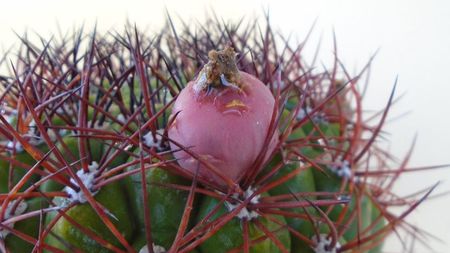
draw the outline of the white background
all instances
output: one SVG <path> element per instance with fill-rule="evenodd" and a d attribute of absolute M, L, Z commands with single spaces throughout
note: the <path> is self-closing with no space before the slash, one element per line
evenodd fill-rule
<path fill-rule="evenodd" d="M 84 23 L 86 28 L 92 28 L 96 21 L 100 31 L 105 31 L 111 28 L 122 28 L 127 19 L 141 27 L 147 27 L 155 31 L 165 20 L 165 6 L 173 16 L 179 15 L 185 19 L 194 19 L 203 20 L 207 12 L 212 8 L 226 20 L 237 19 L 244 15 L 249 17 L 262 16 L 263 10 L 270 9 L 272 24 L 285 34 L 292 33 L 294 38 L 302 39 L 317 17 L 317 25 L 310 44 L 305 55 L 310 57 L 320 37 L 322 41 L 321 61 L 327 64 L 332 56 L 332 31 L 336 33 L 340 58 L 351 72 L 361 68 L 375 51 L 380 48 L 373 65 L 371 77 L 371 85 L 365 103 L 366 109 L 381 109 L 386 102 L 395 79 L 399 76 L 398 95 L 405 93 L 405 97 L 398 103 L 390 114 L 391 118 L 410 112 L 402 118 L 389 122 L 386 129 L 390 134 L 391 150 L 395 156 L 402 157 L 411 145 L 414 135 L 418 134 L 417 144 L 411 162 L 414 166 L 450 163 L 450 1 L 420 1 L 416 0 L 378 1 L 347 0 L 343 1 L 286 1 L 282 0 L 270 1 L 236 1 L 232 0 L 220 1 L 92 1 L 62 1 L 52 0 L 34 1 L 18 0 L 12 1 L 0 0 L 0 45 L 7 48 L 18 41 L 13 31 L 21 34 L 27 29 L 31 32 L 36 32 L 47 38 L 57 31 L 56 20 L 64 30 L 74 28 Z M 420 227 L 439 237 L 443 242 L 432 240 L 428 242 L 434 248 L 428 249 L 417 246 L 414 252 L 450 252 L 450 195 L 428 201 L 413 215 L 408 219 L 411 223 Z M 450 191 L 450 169 L 442 169 L 438 171 L 418 173 L 404 177 L 397 189 L 398 193 L 404 195 L 441 181 L 436 193 Z M 393 236 L 386 247 L 386 252 L 403 252 Z"/>

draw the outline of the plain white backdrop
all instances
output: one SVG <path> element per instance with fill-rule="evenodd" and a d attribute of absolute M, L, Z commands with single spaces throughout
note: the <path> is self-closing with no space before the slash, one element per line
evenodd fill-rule
<path fill-rule="evenodd" d="M 370 86 L 365 102 L 366 109 L 381 109 L 386 103 L 395 78 L 399 80 L 397 94 L 405 94 L 404 98 L 397 104 L 390 115 L 391 120 L 406 113 L 403 117 L 389 122 L 387 128 L 392 154 L 401 158 L 408 150 L 416 133 L 418 138 L 411 162 L 412 166 L 450 164 L 450 83 L 449 79 L 450 65 L 450 1 L 389 0 L 377 1 L 348 0 L 340 1 L 289 1 L 285 0 L 267 1 L 238 1 L 234 0 L 218 1 L 211 0 L 177 1 L 96 1 L 18 0 L 12 1 L 0 0 L 0 45 L 5 49 L 19 41 L 14 32 L 21 34 L 26 30 L 38 33 L 48 38 L 57 31 L 56 21 L 64 31 L 84 24 L 86 28 L 92 28 L 97 21 L 98 30 L 121 29 L 127 20 L 156 31 L 165 21 L 165 7 L 174 17 L 179 16 L 186 20 L 203 20 L 207 12 L 212 9 L 226 20 L 235 20 L 243 16 L 263 16 L 263 10 L 270 10 L 272 24 L 282 32 L 300 40 L 304 37 L 316 18 L 316 27 L 305 56 L 312 56 L 316 44 L 322 40 L 320 59 L 326 65 L 332 59 L 332 35 L 334 29 L 337 39 L 339 56 L 348 68 L 355 71 L 362 67 L 376 50 L 380 49 L 373 63 Z M 407 220 L 441 238 L 443 242 L 429 240 L 432 249 L 417 246 L 415 252 L 450 252 L 450 196 L 429 200 Z M 437 171 L 412 174 L 404 177 L 396 189 L 401 196 L 441 181 L 436 193 L 450 191 L 450 168 Z M 385 247 L 385 252 L 403 252 L 394 235 Z"/>

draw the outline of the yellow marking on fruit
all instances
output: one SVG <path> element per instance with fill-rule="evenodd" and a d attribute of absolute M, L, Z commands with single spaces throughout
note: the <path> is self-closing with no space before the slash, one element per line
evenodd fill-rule
<path fill-rule="evenodd" d="M 245 104 L 241 101 L 237 99 L 235 99 L 225 105 L 226 108 L 239 107 L 247 108 L 246 104 Z"/>

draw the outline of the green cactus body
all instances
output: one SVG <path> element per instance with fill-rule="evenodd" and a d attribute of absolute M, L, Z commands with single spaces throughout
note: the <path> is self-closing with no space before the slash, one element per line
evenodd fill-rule
<path fill-rule="evenodd" d="M 167 249 L 171 247 L 176 235 L 186 204 L 188 192 L 164 187 L 156 184 L 169 184 L 186 185 L 190 182 L 178 176 L 170 173 L 166 170 L 159 168 L 151 168 L 146 171 L 146 178 L 148 198 L 148 210 L 150 210 L 150 216 L 152 236 L 154 243 Z M 141 175 L 142 174 L 138 173 L 126 178 L 125 182 L 126 188 L 129 194 L 130 205 L 136 218 L 138 227 L 138 234 L 145 233 L 145 224 L 143 194 Z"/>
<path fill-rule="evenodd" d="M 354 213 L 353 210 L 358 209 L 357 213 L 353 219 L 348 230 L 344 234 L 344 238 L 349 241 L 357 240 L 358 236 L 368 227 L 369 227 L 372 221 L 371 214 L 373 209 L 372 205 L 370 201 L 367 197 L 363 196 L 358 204 L 357 199 L 353 196 L 349 205 L 349 210 L 350 210 L 349 214 Z M 332 220 L 336 220 L 342 210 L 338 210 L 343 206 L 335 206 L 329 216 Z"/>
<path fill-rule="evenodd" d="M 211 252 L 224 253 L 243 245 L 243 231 L 242 222 L 239 218 L 234 218 L 208 239 L 204 243 L 200 245 L 200 251 L 206 253 Z M 291 241 L 289 233 L 286 229 L 279 229 L 280 225 L 265 218 L 259 217 L 259 221 L 270 231 L 272 231 L 280 242 L 284 245 L 286 249 L 290 249 Z M 276 253 L 281 251 L 271 239 L 267 238 L 262 241 L 250 246 L 250 253 L 262 253 L 269 252 Z M 220 201 L 211 197 L 204 197 L 199 207 L 198 222 L 214 209 L 218 205 Z M 249 224 L 249 241 L 254 240 L 265 235 L 263 231 L 261 231 L 250 219 Z M 210 222 L 229 212 L 225 206 L 223 206 L 211 217 Z M 284 218 L 280 216 L 273 216 L 284 224 L 286 222 Z"/>
<path fill-rule="evenodd" d="M 385 218 L 382 216 L 380 216 L 381 214 L 379 209 L 372 203 L 371 206 L 372 206 L 371 219 L 372 222 L 376 222 L 375 226 L 374 227 L 371 232 L 371 234 L 373 234 L 383 229 L 387 222 Z M 381 242 L 380 244 L 370 250 L 369 253 L 381 253 L 383 248 L 383 244 Z M 381 235 L 376 238 L 382 240 L 382 238 L 383 234 L 381 234 Z"/>
<path fill-rule="evenodd" d="M 362 196 L 359 203 L 353 194 L 348 204 L 346 213 L 340 224 L 345 224 L 352 215 L 358 208 L 358 212 L 345 230 L 344 236 L 340 238 L 340 242 L 354 240 L 358 238 L 358 233 L 360 233 L 371 224 L 372 220 L 371 216 L 373 207 L 368 197 Z M 335 174 L 336 173 L 325 167 L 322 167 L 323 172 L 313 168 L 306 175 L 310 174 L 311 175 L 307 178 L 312 181 L 313 188 L 307 190 L 311 192 L 317 191 L 320 192 L 339 192 L 342 184 L 342 178 Z M 292 140 L 296 140 L 308 137 L 309 136 L 319 136 L 312 123 L 307 121 L 302 128 L 298 128 L 293 131 L 289 137 Z M 331 140 L 339 135 L 340 124 L 323 122 L 322 122 L 316 124 L 320 129 L 323 135 Z M 324 153 L 324 150 L 320 148 L 315 148 L 306 146 L 300 149 L 301 153 L 310 159 L 314 159 Z M 339 217 L 344 209 L 344 205 L 336 205 L 331 208 L 331 211 L 328 217 L 333 221 L 337 221 Z M 311 251 L 310 246 L 306 245 L 297 252 L 306 252 Z M 325 226 L 321 226 L 321 231 L 329 231 Z M 306 192 L 303 188 L 298 192 Z M 301 230 L 310 232 L 309 236 L 312 236 L 311 232 L 307 230 Z M 327 206 L 321 209 L 326 210 Z M 296 246 L 294 242 L 292 246 Z M 345 142 L 343 145 L 347 145 Z"/>
<path fill-rule="evenodd" d="M 12 165 L 12 181 L 10 187 L 14 187 L 23 177 L 27 173 L 27 169 L 30 168 L 37 163 L 31 155 L 24 151 L 15 153 L 14 160 L 15 160 L 27 166 L 29 168 L 24 168 L 18 165 Z M 10 167 L 10 163 L 6 160 L 0 160 L 0 193 L 8 193 L 9 191 L 8 183 L 9 181 Z M 25 183 L 18 191 L 23 191 L 29 187 L 40 179 L 40 174 L 34 173 Z M 48 147 L 45 145 L 39 145 L 39 149 L 44 153 L 48 152 Z M 8 156 L 12 157 L 11 155 Z"/>
<path fill-rule="evenodd" d="M 145 234 L 142 234 L 142 233 L 136 237 L 133 241 L 132 246 L 135 251 L 139 252 L 143 247 L 147 245 L 147 242 Z"/>
<path fill-rule="evenodd" d="M 74 162 L 80 159 L 80 154 L 78 145 L 79 139 L 76 137 L 68 135 L 63 137 L 62 140 L 69 150 L 64 149 L 62 144 L 58 143 L 57 147 L 63 154 L 67 161 L 72 161 Z M 102 157 L 104 146 L 101 140 L 90 138 L 86 140 L 88 149 L 87 153 L 88 152 L 92 161 L 100 161 Z"/>
<path fill-rule="evenodd" d="M 52 192 L 61 191 L 64 187 L 65 186 L 61 184 L 54 180 L 47 180 L 40 185 L 39 189 L 43 192 Z"/>
<path fill-rule="evenodd" d="M 302 171 L 294 177 L 282 184 L 270 190 L 269 189 L 269 194 L 274 196 L 298 193 L 315 192 L 315 188 L 312 167 Z M 314 234 L 314 225 L 310 220 L 305 219 L 286 217 L 286 221 L 289 226 L 310 239 Z M 291 252 L 310 252 L 311 250 L 310 246 L 305 242 L 300 239 L 293 234 L 291 234 Z M 300 164 L 299 162 L 292 162 L 284 166 L 271 178 L 275 181 L 298 168 L 299 168 Z M 316 210 L 312 207 L 308 207 L 304 208 L 291 208 L 286 211 L 288 211 L 300 214 L 308 214 L 314 217 L 316 216 Z M 281 161 L 281 156 L 277 155 L 268 166 L 267 170 L 275 164 Z M 301 201 L 303 199 L 297 199 Z"/>
<path fill-rule="evenodd" d="M 19 221 L 14 224 L 14 229 L 19 231 L 34 238 L 38 237 L 41 217 L 36 215 L 35 217 L 29 218 L 25 220 Z M 35 245 L 11 233 L 5 237 L 5 244 L 10 251 L 11 252 L 25 252 L 32 252 Z M 33 199 L 26 200 L 27 206 L 25 213 L 33 211 L 39 210 L 48 206 L 48 202 L 43 198 L 31 198 Z"/>
<path fill-rule="evenodd" d="M 135 240 L 132 245 L 134 249 L 138 252 L 143 249 L 143 247 L 147 245 L 147 241 L 145 235 L 146 234 L 140 234 Z M 188 253 L 199 253 L 195 248 L 194 250 L 192 250 Z"/>
<path fill-rule="evenodd" d="M 95 196 L 96 201 L 102 205 L 110 215 L 109 218 L 116 227 L 129 242 L 133 232 L 133 222 L 129 210 L 123 189 L 119 183 L 112 183 L 103 187 Z M 89 229 L 108 242 L 117 247 L 121 246 L 118 240 L 103 222 L 92 207 L 87 203 L 76 205 L 65 213 L 78 223 L 85 228 Z M 52 233 L 66 242 L 71 245 L 86 252 L 97 252 L 101 253 L 111 252 L 93 239 L 88 237 L 85 233 L 79 230 L 75 227 L 65 218 L 61 217 L 52 229 Z M 46 241 L 50 245 L 63 250 L 69 250 L 65 245 L 61 243 L 53 236 L 49 235 Z M 57 212 L 55 211 L 47 214 L 47 222 L 49 222 L 56 216 Z M 54 200 L 56 205 L 63 205 L 64 199 L 57 196 Z"/>
<path fill-rule="evenodd" d="M 64 144 L 57 143 L 56 147 L 62 154 L 68 163 L 77 162 L 80 158 L 80 154 L 78 144 L 79 138 L 74 136 L 67 135 L 62 138 Z M 90 155 L 91 161 L 97 162 L 101 160 L 103 152 L 104 145 L 101 140 L 91 138 L 87 140 L 88 146 L 88 152 Z M 44 192 L 53 192 L 62 190 L 65 186 L 54 180 L 47 180 L 40 185 L 40 190 Z M 66 145 L 68 149 L 63 148 L 65 144 Z"/>
<path fill-rule="evenodd" d="M 123 164 L 129 159 L 130 155 L 126 152 L 120 152 L 108 165 L 107 167 L 110 168 L 114 168 Z M 112 149 L 111 153 L 114 152 L 114 149 Z M 105 146 L 107 146 L 106 144 Z"/>

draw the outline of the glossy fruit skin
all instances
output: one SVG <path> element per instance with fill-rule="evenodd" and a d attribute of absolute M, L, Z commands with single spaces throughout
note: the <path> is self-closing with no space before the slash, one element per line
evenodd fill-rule
<path fill-rule="evenodd" d="M 110 220 L 127 240 L 130 241 L 133 232 L 134 226 L 127 203 L 125 194 L 119 183 L 115 182 L 105 186 L 95 195 L 95 199 L 109 211 L 115 217 L 109 216 Z M 112 234 L 89 203 L 85 203 L 76 205 L 66 212 L 67 214 L 78 223 L 84 227 L 89 229 L 113 245 L 122 248 L 116 237 Z M 85 252 L 97 252 L 102 253 L 111 252 L 89 237 L 84 233 L 76 228 L 65 218 L 61 217 L 52 229 L 53 233 L 60 237 L 68 243 Z M 69 250 L 52 235 L 50 235 L 45 239 L 48 244 L 63 250 Z M 56 212 L 47 213 L 46 219 L 48 224 L 55 216 Z M 53 200 L 58 205 L 62 204 L 63 199 L 58 197 Z"/>
<path fill-rule="evenodd" d="M 220 171 L 224 175 L 235 182 L 251 167 L 262 150 L 272 117 L 275 99 L 269 89 L 257 79 L 251 75 L 244 72 L 239 72 L 242 81 L 245 85 L 239 90 L 229 87 L 213 91 L 208 94 L 204 91 L 197 92 L 194 88 L 195 81 L 189 82 L 179 95 L 172 110 L 172 117 L 177 116 L 169 130 L 169 138 L 194 152 Z M 224 180 L 219 177 L 184 151 L 174 153 L 181 167 L 193 173 L 200 167 L 199 176 L 216 184 L 225 185 Z M 278 142 L 278 135 L 276 132 L 271 138 L 267 148 L 266 159 L 273 150 Z M 171 142 L 171 149 L 176 150 L 180 148 Z"/>
<path fill-rule="evenodd" d="M 212 252 L 217 253 L 224 253 L 243 245 L 243 229 L 241 220 L 237 218 L 233 218 L 218 231 L 203 243 L 199 247 L 202 253 L 208 253 Z M 259 221 L 270 231 L 278 231 L 274 233 L 279 241 L 280 240 L 286 249 L 290 249 L 291 243 L 289 232 L 285 229 L 276 230 L 281 226 L 265 218 L 258 217 Z M 197 217 L 197 223 L 199 222 L 221 202 L 213 197 L 204 197 L 199 207 L 199 213 Z M 263 241 L 256 243 L 250 247 L 250 252 L 253 253 L 267 253 L 265 252 L 277 253 L 282 251 L 268 238 Z M 250 219 L 249 224 L 249 235 L 250 241 L 265 235 Z M 229 212 L 223 204 L 216 213 L 211 217 L 210 222 Z M 283 223 L 285 223 L 285 219 L 280 216 L 272 216 Z"/>
<path fill-rule="evenodd" d="M 7 249 L 11 252 L 19 252 L 17 253 L 24 252 L 22 253 L 32 252 L 35 245 L 30 243 L 11 233 L 5 239 L 5 244 Z M 39 233 L 40 216 L 34 216 L 36 217 L 29 218 L 25 220 L 19 221 L 14 224 L 14 229 L 26 234 L 36 239 Z M 27 206 L 25 213 L 31 212 L 32 211 L 39 210 L 48 206 L 48 202 L 43 198 L 31 198 L 33 199 L 26 200 Z"/>
<path fill-rule="evenodd" d="M 146 178 L 148 198 L 148 208 L 150 211 L 150 216 L 152 236 L 154 243 L 167 249 L 171 247 L 176 235 L 185 207 L 188 195 L 187 191 L 173 189 L 160 186 L 152 183 L 187 185 L 189 181 L 160 168 L 153 168 L 146 171 Z M 137 173 L 125 179 L 125 184 L 129 199 L 131 209 L 136 220 L 138 232 L 140 234 L 145 234 L 145 224 L 143 195 L 143 191 L 141 181 L 141 174 Z M 135 168 L 130 168 L 130 170 Z"/>

